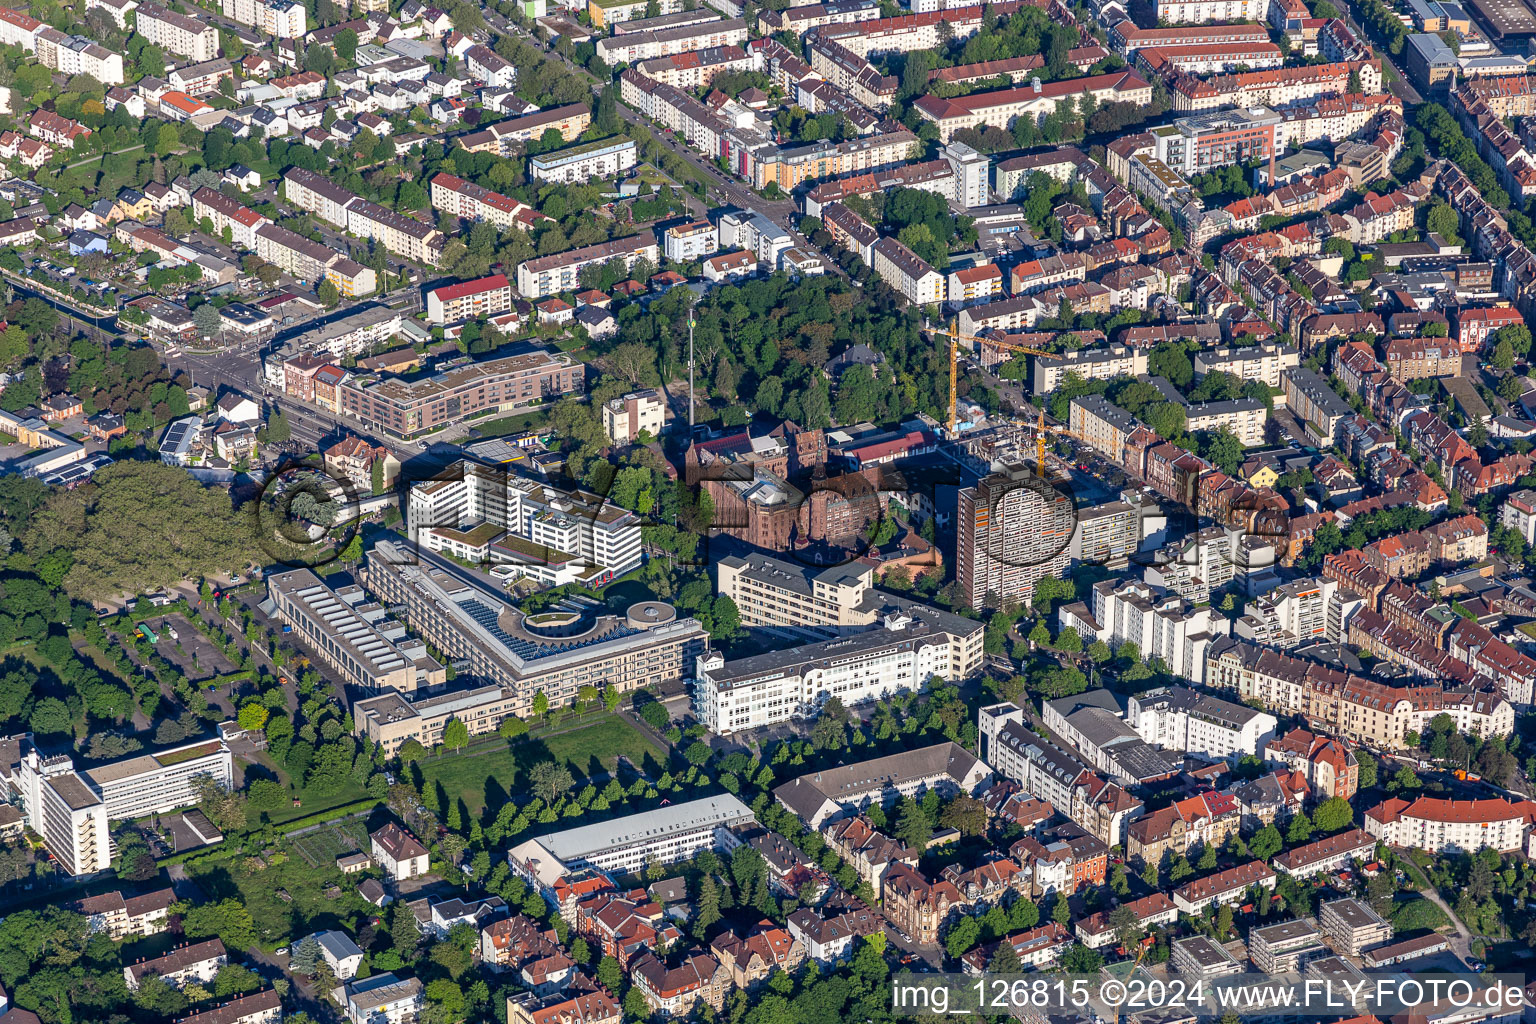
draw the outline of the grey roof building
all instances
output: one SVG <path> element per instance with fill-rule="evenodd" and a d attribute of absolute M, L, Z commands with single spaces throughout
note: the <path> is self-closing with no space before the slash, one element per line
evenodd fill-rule
<path fill-rule="evenodd" d="M 990 768 L 956 743 L 948 742 L 804 775 L 776 787 L 775 799 L 817 830 L 827 821 L 861 811 L 875 803 L 886 805 L 903 796 L 919 797 L 932 788 L 944 795 L 970 794 L 992 773 Z"/>

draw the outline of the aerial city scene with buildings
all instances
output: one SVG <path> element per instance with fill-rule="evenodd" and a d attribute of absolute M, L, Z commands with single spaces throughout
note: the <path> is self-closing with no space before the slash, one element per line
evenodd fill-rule
<path fill-rule="evenodd" d="M 1086 978 L 1107 1002 L 978 1010 L 1032 1024 L 1536 1024 L 1536 92 L 1535 0 L 611 0 L 0 0 L 0 900 L 0 1024 L 884 1024 L 961 1018 L 907 998 L 920 986 Z M 1253 977 L 1349 987 L 1378 977 L 1456 978 L 1484 995 L 1514 978 L 1515 1003 L 1330 1001 L 1324 1011 L 1121 1004 L 1105 992 Z"/>

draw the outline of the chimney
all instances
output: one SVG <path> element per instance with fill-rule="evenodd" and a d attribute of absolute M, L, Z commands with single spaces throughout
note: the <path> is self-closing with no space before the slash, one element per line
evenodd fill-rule
<path fill-rule="evenodd" d="M 1041 80 L 1037 77 L 1032 77 L 1031 83 L 1032 90 L 1035 95 L 1040 95 L 1042 91 L 1042 85 Z"/>

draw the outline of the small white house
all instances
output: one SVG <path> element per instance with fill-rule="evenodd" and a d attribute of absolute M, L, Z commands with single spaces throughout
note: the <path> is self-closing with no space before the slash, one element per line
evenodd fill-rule
<path fill-rule="evenodd" d="M 327 930 L 316 933 L 311 937 L 319 944 L 322 956 L 338 980 L 346 981 L 355 977 L 363 959 L 363 952 L 349 935 L 336 930 Z"/>
<path fill-rule="evenodd" d="M 250 398 L 237 392 L 227 392 L 218 400 L 216 408 L 219 418 L 227 422 L 241 424 L 259 424 L 261 420 L 261 406 Z"/>

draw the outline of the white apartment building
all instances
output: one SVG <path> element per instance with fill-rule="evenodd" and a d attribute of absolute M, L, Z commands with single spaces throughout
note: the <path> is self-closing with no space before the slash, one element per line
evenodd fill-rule
<path fill-rule="evenodd" d="M 105 805 L 73 769 L 73 762 L 66 756 L 44 758 L 34 748 L 24 755 L 12 784 L 19 795 L 27 827 L 42 837 L 45 846 L 65 872 L 75 875 L 89 874 L 108 869 L 111 861 L 109 822 Z"/>
<path fill-rule="evenodd" d="M 719 247 L 728 250 L 742 249 L 754 253 L 761 265 L 771 270 L 778 267 L 780 255 L 794 245 L 793 239 L 786 229 L 756 211 L 733 211 L 722 214 L 717 225 Z"/>
<path fill-rule="evenodd" d="M 729 18 L 724 20 L 660 30 L 628 33 L 600 39 L 597 44 L 597 55 L 608 65 L 632 64 L 645 60 L 731 45 L 741 46 L 747 41 L 748 29 L 745 21 L 739 18 Z"/>
<path fill-rule="evenodd" d="M 307 33 L 305 5 L 291 0 L 222 0 L 222 11 L 226 17 L 281 39 L 300 39 Z"/>
<path fill-rule="evenodd" d="M 532 479 L 518 478 L 468 461 L 446 469 L 442 478 L 413 484 L 406 507 L 412 538 L 434 550 L 441 549 L 443 538 L 435 533 L 438 528 L 462 532 L 484 523 L 559 552 L 580 556 L 619 575 L 642 564 L 641 521 L 637 515 L 604 500 L 601 496 L 578 490 L 561 490 Z"/>
<path fill-rule="evenodd" d="M 915 618 L 899 614 L 887 616 L 881 629 L 727 662 L 719 652 L 709 651 L 699 657 L 695 675 L 694 708 L 709 730 L 721 735 L 758 728 L 796 718 L 814 717 L 827 700 L 836 696 L 846 707 L 923 689 L 934 676 L 954 683 L 963 679 L 966 666 L 978 664 L 984 630 L 975 621 L 936 612 Z"/>
<path fill-rule="evenodd" d="M 1536 544 L 1536 490 L 1527 490 L 1516 491 L 1505 498 L 1500 513 L 1500 523 L 1507 528 L 1514 530 L 1522 535 L 1528 544 Z"/>
<path fill-rule="evenodd" d="M 1264 343 L 1260 345 L 1240 348 L 1225 346 L 1196 352 L 1194 359 L 1194 367 L 1197 378 L 1218 371 L 1231 374 L 1244 381 L 1257 380 L 1277 389 L 1282 386 L 1282 372 L 1300 365 L 1299 350 L 1292 346 L 1284 346 L 1273 343 Z"/>
<path fill-rule="evenodd" d="M 1433 854 L 1448 850 L 1470 854 L 1487 847 L 1504 852 L 1522 850 L 1536 818 L 1536 803 L 1492 798 L 1461 801 L 1426 797 L 1421 797 L 1410 802 L 1401 798 L 1390 799 L 1364 812 L 1365 829 L 1371 836 L 1390 845 L 1420 849 Z"/>
<path fill-rule="evenodd" d="M 1268 591 L 1247 604 L 1244 616 L 1233 623 L 1232 635 L 1265 645 L 1288 649 L 1306 641 L 1323 639 L 1340 641 L 1350 615 L 1362 605 L 1362 600 L 1348 591 L 1341 592 L 1337 581 L 1319 576 L 1292 581 Z"/>
<path fill-rule="evenodd" d="M 990 204 L 991 198 L 989 183 L 991 158 L 962 143 L 952 142 L 941 150 L 941 156 L 949 165 L 954 175 L 955 198 L 963 206 L 969 209 Z"/>
<path fill-rule="evenodd" d="M 1333 941 L 1334 948 L 1342 955 L 1358 956 L 1362 950 L 1388 941 L 1393 937 L 1394 927 L 1379 915 L 1364 901 L 1348 898 L 1324 902 L 1320 907 L 1318 919 L 1322 932 Z"/>
<path fill-rule="evenodd" d="M 773 790 L 775 799 L 812 828 L 818 830 L 828 821 L 866 811 L 871 805 L 889 806 L 901 797 L 920 799 L 931 789 L 944 797 L 972 794 L 993 775 L 990 766 L 976 758 L 957 743 L 947 742 L 861 762 L 822 770 L 784 782 Z"/>
<path fill-rule="evenodd" d="M 180 989 L 189 984 L 205 985 L 211 983 L 218 970 L 228 962 L 227 950 L 221 940 L 214 938 L 205 941 L 179 946 L 159 957 L 146 960 L 142 959 L 123 968 L 122 972 L 129 992 L 136 992 L 147 977 L 158 976 L 173 988 Z"/>
<path fill-rule="evenodd" d="M 1373 859 L 1377 840 L 1363 829 L 1354 828 L 1286 851 L 1272 858 L 1272 864 L 1275 869 L 1298 878 L 1305 878 L 1347 867 L 1356 859 L 1367 861 Z"/>
<path fill-rule="evenodd" d="M 156 4 L 141 4 L 136 12 L 136 31 L 150 43 L 194 62 L 208 61 L 218 56 L 219 42 L 216 25 L 168 10 Z"/>
<path fill-rule="evenodd" d="M 504 274 L 496 274 L 483 278 L 446 285 L 427 292 L 427 318 L 430 323 L 445 324 L 491 316 L 513 309 L 512 286 Z"/>
<path fill-rule="evenodd" d="M 1094 448 L 1117 463 L 1122 462 L 1124 445 L 1129 436 L 1141 422 L 1125 410 L 1112 404 L 1103 395 L 1088 395 L 1072 399 L 1069 408 L 1069 426 L 1072 432 L 1081 437 Z"/>
<path fill-rule="evenodd" d="M 1257 885 L 1273 891 L 1277 880 L 1275 872 L 1262 862 L 1255 860 L 1193 881 L 1173 891 L 1173 900 L 1179 910 L 1192 916 L 1202 913 L 1206 907 L 1235 904 L 1244 900 L 1252 886 Z"/>
<path fill-rule="evenodd" d="M 281 999 L 276 990 L 270 988 L 253 994 L 237 998 L 199 1013 L 181 1018 L 180 1024 L 277 1024 L 283 1017 Z"/>
<path fill-rule="evenodd" d="M 68 76 L 85 74 L 108 86 L 124 84 L 125 80 L 122 56 L 81 35 L 68 35 L 46 26 L 37 35 L 37 55 L 40 64 Z"/>
<path fill-rule="evenodd" d="M 944 275 L 895 238 L 883 237 L 872 245 L 872 268 L 884 280 L 914 305 L 940 305 L 945 301 L 947 281 Z"/>
<path fill-rule="evenodd" d="M 1214 22 L 1260 22 L 1266 19 L 1269 7 L 1269 0 L 1156 0 L 1154 6 L 1158 25 L 1207 24 Z"/>
<path fill-rule="evenodd" d="M 73 874 L 88 874 L 106 868 L 111 860 L 108 822 L 165 813 L 196 803 L 195 780 L 205 776 L 228 788 L 233 782 L 232 754 L 221 740 L 210 740 L 134 757 L 78 772 L 69 756 L 45 757 L 28 742 L 10 787 L 19 796 L 27 826 L 40 835 L 63 868 Z"/>
<path fill-rule="evenodd" d="M 1226 401 L 1214 401 L 1189 405 L 1185 409 L 1187 430 L 1192 431 L 1228 431 L 1246 447 L 1256 447 L 1263 444 L 1265 423 L 1269 417 L 1268 409 L 1262 400 L 1255 398 L 1240 398 Z"/>
<path fill-rule="evenodd" d="M 37 40 L 39 35 L 47 26 L 40 21 L 12 8 L 0 8 L 0 44 L 8 46 L 17 46 L 27 52 L 34 52 L 37 48 Z"/>
<path fill-rule="evenodd" d="M 1178 686 L 1157 689 L 1129 698 L 1126 720 L 1147 743 L 1192 753 L 1211 759 L 1235 760 L 1244 755 L 1256 756 L 1273 737 L 1278 723 L 1273 715 Z"/>
<path fill-rule="evenodd" d="M 609 400 L 600 409 L 604 431 L 615 444 L 628 444 L 645 432 L 653 439 L 661 437 L 665 424 L 666 402 L 656 389 L 646 389 Z"/>
<path fill-rule="evenodd" d="M 630 271 L 642 258 L 654 266 L 658 257 L 658 247 L 654 234 L 648 230 L 639 234 L 560 253 L 528 260 L 517 267 L 517 288 L 523 298 L 538 299 L 565 291 L 579 290 L 581 270 L 589 266 L 600 266 L 618 258 Z"/>
<path fill-rule="evenodd" d="M 110 16 L 120 29 L 127 29 L 127 15 L 138 8 L 137 0 L 86 0 L 86 11 L 97 10 L 103 10 Z"/>
<path fill-rule="evenodd" d="M 732 830 L 740 826 L 757 824 L 752 810 L 731 794 L 721 794 L 555 833 L 522 843 L 508 852 L 508 862 L 515 873 L 546 890 L 571 870 L 589 868 L 618 873 L 640 872 L 651 860 L 667 865 L 691 858 L 707 848 L 727 854 L 741 843 Z"/>
<path fill-rule="evenodd" d="M 402 979 L 391 973 L 384 973 L 347 985 L 345 1007 L 347 1018 L 352 1024 L 407 1024 L 417 1019 L 424 1005 L 424 987 L 418 978 Z"/>
<path fill-rule="evenodd" d="M 221 234 L 227 227 L 233 242 L 249 250 L 257 249 L 257 232 L 273 222 L 233 199 L 214 189 L 205 186 L 198 189 L 193 195 L 193 216 L 198 219 L 206 217 L 210 220 L 215 234 Z"/>
<path fill-rule="evenodd" d="M 534 157 L 529 160 L 529 173 L 535 181 L 565 183 L 583 183 L 594 178 L 614 178 L 637 164 L 637 147 L 633 140 L 615 137 L 590 142 Z"/>
<path fill-rule="evenodd" d="M 719 238 L 718 229 L 706 219 L 669 227 L 663 234 L 663 252 L 669 260 L 679 263 L 690 263 L 716 253 L 719 249 Z"/>
<path fill-rule="evenodd" d="M 1164 660 L 1172 674 L 1199 682 L 1203 679 L 1206 650 L 1215 639 L 1228 634 L 1228 621 L 1208 606 L 1197 607 L 1175 595 L 1163 593 L 1143 582 L 1106 580 L 1093 587 L 1091 611 L 1082 601 L 1068 604 L 1059 611 L 1060 626 L 1075 626 L 1086 643 L 1098 639 L 1113 647 L 1127 641 L 1135 642 L 1143 660 L 1156 656 Z"/>
<path fill-rule="evenodd" d="M 1033 392 L 1040 396 L 1048 395 L 1060 387 L 1068 375 L 1074 373 L 1085 379 L 1111 379 L 1122 376 L 1148 373 L 1148 350 L 1116 343 L 1092 348 L 1082 348 L 1062 353 L 1057 358 L 1033 358 Z"/>
<path fill-rule="evenodd" d="M 1074 791 L 1081 780 L 1092 776 L 1092 769 L 1076 756 L 1024 726 L 1024 711 L 1016 704 L 1009 702 L 981 708 L 978 714 L 980 753 L 999 775 L 1019 782 L 1026 792 L 1063 810 L 1073 806 Z"/>
<path fill-rule="evenodd" d="M 517 73 L 515 66 L 485 45 L 477 44 L 469 48 L 464 54 L 466 68 L 473 77 L 493 88 L 510 88 L 516 83 Z"/>

